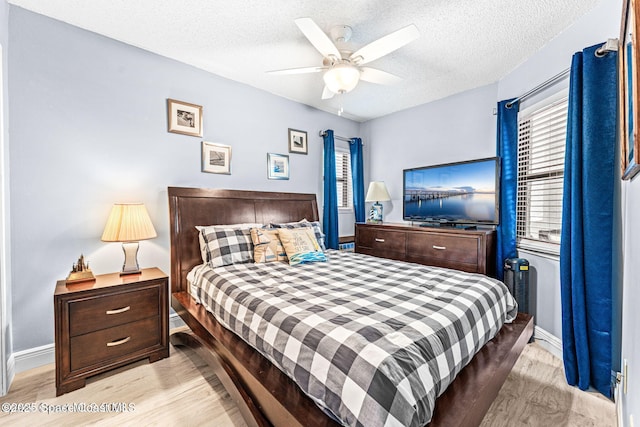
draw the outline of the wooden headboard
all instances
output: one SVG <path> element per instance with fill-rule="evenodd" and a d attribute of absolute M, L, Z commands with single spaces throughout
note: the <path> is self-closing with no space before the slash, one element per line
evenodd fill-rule
<path fill-rule="evenodd" d="M 170 220 L 171 264 L 171 284 L 172 292 L 188 292 L 187 273 L 195 266 L 202 263 L 196 226 L 248 223 L 290 222 L 305 219 L 316 222 L 319 218 L 315 194 L 265 192 L 232 190 L 168 187 Z"/>

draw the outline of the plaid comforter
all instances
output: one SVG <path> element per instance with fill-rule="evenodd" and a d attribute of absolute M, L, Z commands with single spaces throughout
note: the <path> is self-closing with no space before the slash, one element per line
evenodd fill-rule
<path fill-rule="evenodd" d="M 263 264 L 237 264 L 213 269 L 206 266 L 196 267 L 189 275 L 192 296 L 212 313 L 220 323 L 240 336 L 289 376 L 325 411 L 345 425 L 360 426 L 422 426 L 430 421 L 436 400 L 478 350 L 498 332 L 504 322 L 513 321 L 518 307 L 502 282 L 480 275 L 328 250 L 328 261 L 294 266 L 278 262 Z"/>

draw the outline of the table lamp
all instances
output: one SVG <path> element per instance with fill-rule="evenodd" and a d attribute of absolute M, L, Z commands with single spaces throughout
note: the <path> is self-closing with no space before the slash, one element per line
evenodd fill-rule
<path fill-rule="evenodd" d="M 387 201 L 392 200 L 383 181 L 374 181 L 370 183 L 365 200 L 367 202 L 375 202 L 372 206 L 369 215 L 368 222 L 381 223 L 383 220 L 383 206 L 378 202 L 383 201 Z"/>
<path fill-rule="evenodd" d="M 155 238 L 157 235 L 144 204 L 140 203 L 116 203 L 112 208 L 103 233 L 101 240 L 107 242 L 121 242 L 125 256 L 125 260 L 120 275 L 135 274 L 140 273 L 137 257 L 140 240 Z"/>

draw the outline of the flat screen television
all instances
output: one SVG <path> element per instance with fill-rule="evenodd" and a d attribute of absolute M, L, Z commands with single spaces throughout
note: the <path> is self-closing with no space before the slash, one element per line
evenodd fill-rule
<path fill-rule="evenodd" d="M 494 157 L 468 161 L 407 169 L 403 171 L 403 217 L 405 221 L 420 222 L 426 225 L 454 226 L 477 225 L 499 225 L 499 202 L 500 158 Z"/>

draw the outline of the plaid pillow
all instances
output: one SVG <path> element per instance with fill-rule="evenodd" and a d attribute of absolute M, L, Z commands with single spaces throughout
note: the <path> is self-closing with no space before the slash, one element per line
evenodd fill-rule
<path fill-rule="evenodd" d="M 305 219 L 301 219 L 303 220 L 297 222 L 283 223 L 279 224 L 273 223 L 269 224 L 270 227 L 277 228 L 296 229 L 294 228 L 312 227 L 317 241 L 322 251 L 326 251 L 325 242 L 325 236 L 323 232 L 320 223 L 316 221 L 311 222 Z"/>
<path fill-rule="evenodd" d="M 253 262 L 253 245 L 250 231 L 252 227 L 261 226 L 261 224 L 239 224 L 237 225 L 220 225 L 203 227 L 199 227 L 199 237 L 201 253 L 203 262 L 208 263 L 214 268 L 226 265 Z"/>

